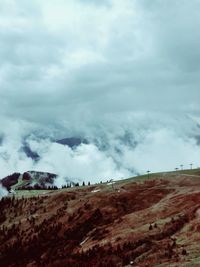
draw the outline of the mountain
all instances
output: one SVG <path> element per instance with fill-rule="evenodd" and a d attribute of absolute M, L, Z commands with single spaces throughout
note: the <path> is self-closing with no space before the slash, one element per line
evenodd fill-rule
<path fill-rule="evenodd" d="M 71 138 L 66 138 L 58 140 L 56 140 L 56 143 L 63 144 L 61 145 L 66 145 L 72 148 L 74 148 L 82 144 L 88 144 L 89 142 L 85 139 L 84 138 L 70 137 Z"/>
<path fill-rule="evenodd" d="M 137 266 L 141 267 L 170 266 L 200 266 L 200 249 L 199 244 L 200 238 L 199 234 L 200 228 L 199 218 L 200 214 L 200 170 L 189 170 L 167 173 L 160 173 L 143 176 L 120 181 L 53 191 L 44 190 L 34 191 L 23 191 L 17 190 L 15 196 L 10 195 L 0 201 L 0 259 L 1 267 L 36 267 L 40 266 L 49 267 L 68 267 L 75 266 L 88 267 Z"/>
<path fill-rule="evenodd" d="M 40 158 L 40 157 L 37 152 L 32 151 L 28 143 L 24 142 L 24 143 L 21 150 L 26 154 L 26 156 L 34 160 L 35 161 L 39 160 Z"/>
<path fill-rule="evenodd" d="M 12 186 L 16 185 L 18 182 L 20 175 L 20 173 L 14 173 L 11 175 L 7 176 L 4 178 L 0 180 L 0 184 L 8 190 L 10 190 Z"/>
<path fill-rule="evenodd" d="M 89 143 L 87 139 L 83 138 L 73 137 L 69 137 L 71 138 L 66 138 L 58 140 L 54 140 L 51 142 L 56 142 L 56 143 L 68 146 L 73 149 L 82 144 L 87 144 Z M 28 157 L 36 161 L 40 159 L 39 153 L 38 155 L 37 151 L 33 151 L 30 147 L 27 141 L 25 140 L 24 139 L 23 145 L 21 149 L 26 155 Z M 1 142 L 1 136 L 0 138 L 0 144 Z"/>
<path fill-rule="evenodd" d="M 22 174 L 20 173 L 14 173 L 0 180 L 0 182 L 4 188 L 5 187 L 8 190 L 14 189 L 18 189 L 22 188 L 25 189 L 30 186 L 41 187 L 53 186 L 54 182 L 55 178 L 56 180 L 57 175 L 53 173 L 44 172 L 32 171 L 27 171 Z"/>

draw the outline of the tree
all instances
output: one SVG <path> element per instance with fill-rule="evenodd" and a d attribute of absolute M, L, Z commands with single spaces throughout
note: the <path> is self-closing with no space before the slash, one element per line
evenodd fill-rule
<path fill-rule="evenodd" d="M 23 175 L 22 179 L 26 181 L 32 180 L 31 179 L 31 177 L 29 173 L 28 172 L 24 172 Z"/>
<path fill-rule="evenodd" d="M 187 255 L 187 252 L 184 248 L 182 251 L 182 255 L 184 256 Z"/>

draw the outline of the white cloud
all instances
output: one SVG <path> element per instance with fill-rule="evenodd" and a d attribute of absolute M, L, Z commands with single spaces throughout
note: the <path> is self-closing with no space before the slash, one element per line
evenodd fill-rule
<path fill-rule="evenodd" d="M 102 152 L 93 144 L 83 144 L 79 146 L 74 150 L 68 147 L 54 143 L 49 146 L 47 151 L 41 156 L 41 160 L 35 165 L 35 169 L 46 171 L 50 171 L 55 172 L 61 177 L 66 177 L 74 179 L 78 179 L 87 181 L 98 182 L 101 180 L 105 181 L 114 177 L 118 178 L 130 175 L 130 173 L 122 167 L 118 168 L 116 164 L 111 157 L 107 156 L 104 152 Z"/>
<path fill-rule="evenodd" d="M 183 164 L 185 169 L 189 169 L 192 162 L 196 169 L 199 165 L 200 151 L 200 147 L 197 146 L 195 139 L 191 138 L 184 138 L 178 135 L 174 132 L 168 129 L 164 128 L 154 132 L 150 132 L 144 139 L 136 148 L 133 152 L 129 150 L 125 157 L 124 161 L 129 162 L 131 157 L 134 166 L 136 166 L 136 170 L 140 173 L 145 173 L 148 169 L 158 172 L 162 172 L 163 170 L 170 171 L 174 170 L 176 167 L 180 168 L 180 165 Z"/>
<path fill-rule="evenodd" d="M 1 186 L 1 183 L 0 186 L 0 199 L 3 197 L 7 196 L 8 192 L 7 191 L 4 187 Z"/>
<path fill-rule="evenodd" d="M 135 116 L 135 128 L 128 124 L 113 129 L 106 126 L 98 131 L 89 129 L 88 136 L 89 144 L 83 144 L 73 149 L 67 146 L 64 146 L 46 138 L 37 136 L 37 132 L 27 137 L 25 133 L 32 132 L 34 128 L 21 123 L 12 123 L 12 132 L 5 131 L 3 140 L 0 146 L 0 162 L 1 178 L 14 172 L 24 172 L 30 170 L 43 171 L 55 173 L 59 175 L 56 184 L 61 186 L 66 178 L 76 181 L 87 181 L 96 182 L 129 177 L 137 174 L 145 173 L 149 168 L 152 172 L 172 170 L 184 163 L 184 168 L 189 168 L 192 162 L 194 167 L 199 167 L 200 148 L 195 137 L 198 127 L 198 125 L 195 131 L 195 123 L 189 119 L 187 125 L 192 130 L 183 132 L 182 127 L 174 129 L 175 121 L 169 121 L 161 124 L 158 120 L 156 124 L 152 119 L 145 117 L 140 116 Z M 24 138 L 32 151 L 39 155 L 39 160 L 35 161 L 28 157 L 22 150 Z"/>

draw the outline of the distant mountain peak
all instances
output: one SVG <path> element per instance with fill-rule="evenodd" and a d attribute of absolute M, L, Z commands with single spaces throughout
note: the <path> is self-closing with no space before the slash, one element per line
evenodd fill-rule
<path fill-rule="evenodd" d="M 69 146 L 70 148 L 74 148 L 82 144 L 87 144 L 89 143 L 87 139 L 83 138 L 75 137 L 68 137 L 70 138 L 66 138 L 54 141 L 56 142 L 56 143 Z"/>

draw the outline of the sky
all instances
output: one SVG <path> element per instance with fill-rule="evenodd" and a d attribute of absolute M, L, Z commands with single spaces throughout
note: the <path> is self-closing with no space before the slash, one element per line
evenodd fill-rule
<path fill-rule="evenodd" d="M 171 170 L 183 163 L 187 168 L 191 162 L 197 167 L 200 163 L 200 77 L 200 18 L 199 14 L 200 4 L 199 0 L 100 0 L 0 0 L 0 131 L 1 140 L 0 151 L 0 178 L 15 171 L 24 171 L 31 169 L 49 171 L 58 173 L 61 181 L 66 176 L 95 181 L 132 176 L 149 170 L 154 171 Z M 89 143 L 81 145 L 74 149 L 57 144 L 51 140 L 75 136 L 89 139 Z M 38 152 L 40 160 L 36 163 L 21 150 L 25 139 L 32 150 Z"/>

